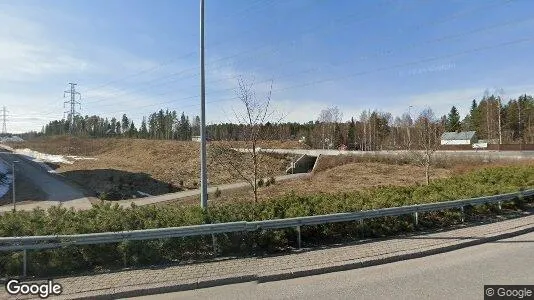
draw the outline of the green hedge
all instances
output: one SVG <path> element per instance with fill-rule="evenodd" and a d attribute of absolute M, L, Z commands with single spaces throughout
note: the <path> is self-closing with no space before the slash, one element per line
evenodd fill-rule
<path fill-rule="evenodd" d="M 207 215 L 199 207 L 151 206 L 134 206 L 126 208 L 108 204 L 96 205 L 90 210 L 78 211 L 55 206 L 45 211 L 41 209 L 12 212 L 0 216 L 0 236 L 44 235 L 101 232 L 170 227 L 200 224 L 207 222 L 222 222 L 262 220 L 356 211 L 466 198 L 512 192 L 534 187 L 534 168 L 524 167 L 501 167 L 484 169 L 452 178 L 436 180 L 427 186 L 395 187 L 383 187 L 338 194 L 320 194 L 312 196 L 301 196 L 292 194 L 267 202 L 257 203 L 213 203 Z M 170 263 L 187 259 L 197 259 L 213 255 L 211 236 L 204 237 L 177 238 L 148 241 L 134 241 L 102 245 L 75 246 L 59 249 L 28 252 L 29 274 L 40 276 L 47 276 L 97 270 Z M 362 223 L 352 222 L 302 227 L 302 240 L 309 245 L 348 240 L 365 237 L 381 237 L 415 230 L 411 216 L 373 218 Z M 217 245 L 222 255 L 255 255 L 282 250 L 296 246 L 296 234 L 294 229 L 223 234 L 217 236 Z M 440 212 L 425 213 L 419 216 L 419 229 L 441 227 L 459 223 L 461 215 L 457 209 Z M 18 253 L 0 253 L 0 277 L 20 274 L 22 254 Z M 495 206 L 480 206 L 467 211 L 468 215 L 486 215 L 495 213 Z M 513 209 L 523 203 L 518 202 L 507 205 Z"/>

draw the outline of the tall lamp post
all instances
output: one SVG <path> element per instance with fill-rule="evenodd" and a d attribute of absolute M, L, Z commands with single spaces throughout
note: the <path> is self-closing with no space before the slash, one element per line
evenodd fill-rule
<path fill-rule="evenodd" d="M 208 206 L 208 194 L 207 190 L 208 186 L 207 175 L 207 152 L 206 145 L 207 139 L 206 135 L 205 104 L 205 72 L 204 41 L 204 0 L 200 0 L 200 66 L 201 98 L 201 114 L 200 118 L 201 122 L 200 127 L 201 145 L 200 149 L 201 171 L 201 205 L 202 209 L 207 210 Z"/>
<path fill-rule="evenodd" d="M 13 211 L 16 211 L 16 194 L 15 187 L 16 189 L 15 178 L 15 164 L 19 162 L 19 161 L 16 160 L 12 162 L 12 177 L 13 175 L 12 182 L 12 193 L 13 207 Z"/>

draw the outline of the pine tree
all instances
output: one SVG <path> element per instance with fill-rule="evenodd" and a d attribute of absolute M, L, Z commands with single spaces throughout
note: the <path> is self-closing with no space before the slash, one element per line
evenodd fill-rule
<path fill-rule="evenodd" d="M 148 138 L 149 132 L 148 134 L 146 119 L 147 118 L 143 117 L 139 133 L 139 137 L 144 139 Z"/>
<path fill-rule="evenodd" d="M 456 107 L 454 106 L 453 105 L 446 119 L 445 129 L 449 132 L 454 132 L 459 131 L 461 127 L 460 120 L 460 116 Z"/>
<path fill-rule="evenodd" d="M 127 114 L 123 114 L 122 119 L 122 132 L 125 133 L 129 130 L 130 126 L 129 124 L 129 120 L 127 116 L 125 115 Z"/>
<path fill-rule="evenodd" d="M 335 148 L 339 148 L 340 146 L 344 144 L 344 139 L 342 134 L 340 125 L 339 123 L 335 123 L 334 127 L 333 138 L 334 141 L 333 142 Z"/>
<path fill-rule="evenodd" d="M 116 133 L 116 122 L 117 122 L 115 117 L 114 116 L 111 120 L 111 121 L 110 125 L 108 129 L 109 129 L 113 132 Z"/>
<path fill-rule="evenodd" d="M 137 137 L 138 135 L 138 134 L 137 130 L 133 121 L 131 121 L 129 125 L 128 133 L 128 137 L 132 138 L 133 137 Z"/>
<path fill-rule="evenodd" d="M 354 120 L 354 118 L 351 118 L 351 120 L 348 131 L 348 136 L 347 141 L 348 145 L 347 145 L 349 150 L 353 150 L 355 147 L 356 140 L 355 137 L 356 128 Z"/>

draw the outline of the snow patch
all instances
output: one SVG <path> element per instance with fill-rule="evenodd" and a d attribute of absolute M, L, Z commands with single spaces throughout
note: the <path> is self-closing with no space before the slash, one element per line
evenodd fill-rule
<path fill-rule="evenodd" d="M 24 142 L 24 139 L 21 138 L 17 136 L 13 136 L 11 137 L 0 137 L 0 142 L 4 143 L 5 142 Z"/>
<path fill-rule="evenodd" d="M 96 158 L 88 157 L 72 156 L 65 156 L 68 158 L 76 160 L 97 160 Z"/>
<path fill-rule="evenodd" d="M 54 155 L 43 153 L 38 152 L 30 149 L 14 149 L 14 153 L 26 156 L 31 159 L 37 162 L 54 163 L 61 164 L 59 163 L 68 164 L 73 164 L 77 160 L 96 160 L 96 158 L 83 157 L 77 156 L 72 156 Z"/>
<path fill-rule="evenodd" d="M 142 196 L 146 197 L 150 197 L 153 195 L 150 195 L 150 194 L 139 191 L 136 192 Z"/>

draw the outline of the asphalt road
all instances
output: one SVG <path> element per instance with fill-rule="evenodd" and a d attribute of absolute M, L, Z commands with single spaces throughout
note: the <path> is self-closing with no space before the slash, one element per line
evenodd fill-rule
<path fill-rule="evenodd" d="M 522 236 L 417 259 L 354 270 L 260 284 L 250 283 L 230 285 L 198 290 L 141 297 L 131 299 L 473 299 L 484 299 L 484 285 L 501 284 L 534 284 L 534 232 Z"/>
<path fill-rule="evenodd" d="M 43 194 L 44 199 L 33 199 L 37 201 L 40 200 L 61 201 L 59 202 L 81 199 L 85 198 L 84 194 L 61 180 L 57 177 L 58 175 L 51 174 L 44 168 L 37 163 L 28 160 L 20 155 L 15 155 L 8 152 L 0 152 L 0 160 L 7 163 L 10 166 L 15 159 L 19 162 L 15 164 L 15 173 L 16 177 L 23 176 L 25 180 L 29 181 L 43 191 L 44 195 Z"/>

